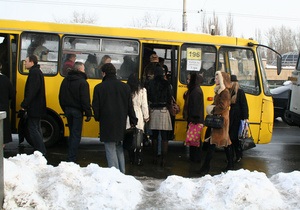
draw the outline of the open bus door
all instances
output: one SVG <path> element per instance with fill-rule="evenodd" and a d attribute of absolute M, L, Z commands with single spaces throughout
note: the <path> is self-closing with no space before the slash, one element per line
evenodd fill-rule
<path fill-rule="evenodd" d="M 166 66 L 165 69 L 167 69 L 166 75 L 168 80 L 172 87 L 173 95 L 176 101 L 177 101 L 177 84 L 178 76 L 177 78 L 178 72 L 178 58 L 177 60 L 179 46 L 175 45 L 159 44 L 155 44 L 143 43 L 142 48 L 142 61 L 141 78 L 143 79 L 144 70 L 146 66 L 150 63 L 150 57 L 152 53 L 156 53 L 157 56 L 164 59 L 164 65 Z M 174 140 L 175 120 L 176 117 L 171 116 L 172 120 L 172 125 L 173 131 L 169 133 L 171 134 L 169 136 L 169 140 Z M 181 109 L 184 107 L 180 107 Z"/>
<path fill-rule="evenodd" d="M 16 75 L 17 67 L 16 69 L 17 53 L 17 45 L 18 47 L 17 40 L 17 35 L 11 34 L 0 34 L 0 60 L 2 64 L 2 68 L 1 72 L 8 77 L 13 85 L 14 88 L 16 88 Z M 16 133 L 16 107 L 15 100 L 14 98 L 11 102 L 11 111 L 10 115 L 11 123 L 11 127 L 12 133 Z"/>

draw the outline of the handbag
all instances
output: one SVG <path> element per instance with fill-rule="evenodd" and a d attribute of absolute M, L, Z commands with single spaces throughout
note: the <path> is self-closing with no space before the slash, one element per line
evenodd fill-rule
<path fill-rule="evenodd" d="M 178 104 L 176 102 L 173 96 L 172 97 L 171 103 L 172 104 L 168 105 L 168 109 L 171 116 L 176 116 L 176 113 L 177 115 L 180 111 L 180 108 Z"/>
<path fill-rule="evenodd" d="M 143 130 L 139 129 L 135 127 L 133 127 L 126 130 L 125 133 L 123 144 L 123 148 L 129 151 L 136 151 L 142 149 L 143 145 Z"/>
<path fill-rule="evenodd" d="M 257 146 L 256 145 L 254 142 L 254 139 L 253 139 L 249 124 L 246 121 L 242 120 L 241 123 L 240 127 L 241 132 L 239 134 L 239 139 L 241 147 L 241 148 L 243 151 L 248 150 Z M 241 128 L 242 128 L 244 129 L 241 130 Z"/>
<path fill-rule="evenodd" d="M 224 117 L 223 117 L 220 115 L 206 115 L 206 117 L 204 123 L 205 126 L 213 128 L 217 128 L 219 129 L 223 127 L 224 123 Z"/>
<path fill-rule="evenodd" d="M 198 123 L 194 124 L 195 123 L 190 122 L 188 126 L 188 128 L 186 138 L 185 145 L 189 146 L 193 146 L 198 147 L 200 146 L 201 135 L 202 127 L 203 129 L 203 124 Z"/>

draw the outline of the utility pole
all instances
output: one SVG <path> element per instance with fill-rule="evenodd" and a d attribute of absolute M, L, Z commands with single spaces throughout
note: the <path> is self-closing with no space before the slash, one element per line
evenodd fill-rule
<path fill-rule="evenodd" d="M 183 20 L 182 31 L 186 31 L 187 30 L 187 26 L 186 11 L 186 0 L 183 0 Z"/>

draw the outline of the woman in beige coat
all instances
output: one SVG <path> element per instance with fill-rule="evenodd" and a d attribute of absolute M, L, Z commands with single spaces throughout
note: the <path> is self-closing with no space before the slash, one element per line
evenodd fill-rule
<path fill-rule="evenodd" d="M 216 147 L 224 147 L 228 163 L 224 171 L 231 170 L 233 169 L 233 152 L 229 135 L 229 114 L 231 98 L 231 95 L 229 90 L 231 86 L 230 79 L 230 75 L 225 72 L 217 71 L 215 75 L 215 81 L 216 85 L 215 90 L 215 95 L 213 104 L 207 107 L 207 114 L 220 115 L 224 117 L 224 125 L 221 129 L 211 128 L 211 135 L 209 148 L 205 158 L 205 161 L 200 170 L 200 173 L 205 174 L 209 172 L 210 166 L 210 162 L 213 156 Z"/>

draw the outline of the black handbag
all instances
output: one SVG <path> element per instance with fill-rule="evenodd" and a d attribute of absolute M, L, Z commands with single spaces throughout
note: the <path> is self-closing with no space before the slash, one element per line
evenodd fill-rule
<path fill-rule="evenodd" d="M 140 150 L 143 146 L 143 130 L 139 129 L 135 127 L 134 127 L 126 130 L 123 143 L 123 148 L 129 151 L 135 151 Z"/>
<path fill-rule="evenodd" d="M 217 128 L 219 129 L 223 127 L 224 125 L 224 117 L 223 117 L 220 115 L 207 115 L 204 122 L 204 125 L 211 128 Z"/>
<path fill-rule="evenodd" d="M 248 123 L 243 121 L 240 123 L 245 123 L 243 127 L 242 135 L 239 136 L 239 139 L 241 147 L 242 150 L 245 151 L 250 149 L 256 147 L 256 144 L 254 143 L 254 139 L 253 139 L 251 131 Z"/>

